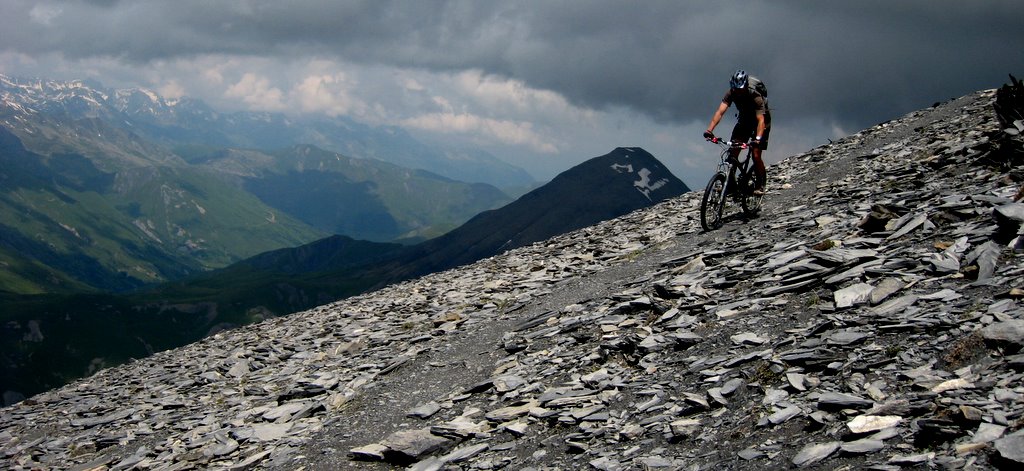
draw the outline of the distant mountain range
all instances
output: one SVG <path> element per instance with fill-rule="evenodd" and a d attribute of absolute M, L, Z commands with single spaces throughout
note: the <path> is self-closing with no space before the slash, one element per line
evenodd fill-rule
<path fill-rule="evenodd" d="M 193 99 L 170 101 L 144 90 L 108 90 L 82 82 L 28 81 L 0 76 L 0 290 L 18 294 L 43 293 L 120 292 L 215 269 L 265 251 L 304 244 L 332 234 L 383 242 L 400 241 L 412 243 L 440 235 L 481 212 L 512 201 L 492 184 L 461 182 L 435 173 L 403 167 L 377 159 L 363 159 L 313 146 L 310 142 L 356 151 L 367 157 L 387 157 L 443 169 L 451 161 L 442 150 L 429 148 L 396 129 L 371 127 L 325 118 L 292 119 L 280 114 L 240 113 L 222 114 Z M 517 185 L 529 180 L 525 173 L 484 155 L 449 167 L 485 169 Z"/>
<path fill-rule="evenodd" d="M 634 211 L 690 190 L 643 148 L 618 148 L 606 155 L 593 158 L 557 176 L 553 181 L 498 209 L 486 211 L 443 236 L 411 246 L 357 240 L 343 236 L 333 236 L 294 248 L 286 248 L 259 254 L 225 268 L 127 295 L 19 296 L 0 294 L 0 302 L 12 308 L 0 333 L 0 389 L 29 394 L 53 387 L 97 369 L 195 341 L 217 331 L 309 308 L 412 277 L 465 264 Z"/>
<path fill-rule="evenodd" d="M 168 100 L 151 91 L 143 89 L 111 90 L 82 81 L 71 82 L 17 79 L 0 74 L 0 104 L 15 113 L 46 115 L 59 119 L 95 119 L 165 147 L 182 156 L 193 153 L 208 154 L 210 149 L 237 148 L 272 150 L 302 145 L 310 145 L 356 158 L 382 160 L 405 168 L 425 170 L 458 181 L 487 183 L 500 188 L 529 186 L 535 181 L 527 172 L 478 149 L 429 145 L 417 140 L 400 128 L 391 126 L 370 126 L 342 117 L 307 115 L 295 117 L 280 113 L 237 112 L 223 113 L 214 110 L 201 101 L 188 98 Z M 8 118 L 8 112 L 0 111 L 0 119 Z M 38 136 L 43 140 L 50 140 L 53 134 Z M 17 129 L 19 123 L 13 122 L 9 126 Z"/>

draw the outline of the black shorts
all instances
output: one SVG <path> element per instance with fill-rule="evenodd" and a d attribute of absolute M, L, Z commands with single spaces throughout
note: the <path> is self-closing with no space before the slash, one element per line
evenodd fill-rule
<path fill-rule="evenodd" d="M 738 121 L 733 130 L 730 140 L 736 142 L 746 142 L 756 137 L 757 125 L 757 121 L 755 117 L 754 119 L 744 119 Z M 765 114 L 765 128 L 762 137 L 760 149 L 764 150 L 767 149 L 770 135 L 771 123 L 771 119 L 770 114 Z"/>

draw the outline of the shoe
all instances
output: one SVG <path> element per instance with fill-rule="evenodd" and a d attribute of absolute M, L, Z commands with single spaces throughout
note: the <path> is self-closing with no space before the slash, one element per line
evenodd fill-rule
<path fill-rule="evenodd" d="M 765 192 L 764 188 L 755 188 L 752 193 L 754 197 L 759 197 L 764 196 Z"/>

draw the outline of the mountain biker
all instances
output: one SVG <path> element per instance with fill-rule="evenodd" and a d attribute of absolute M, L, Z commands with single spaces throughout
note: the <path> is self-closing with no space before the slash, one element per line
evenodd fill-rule
<path fill-rule="evenodd" d="M 727 91 L 703 136 L 708 139 L 714 138 L 713 131 L 725 114 L 730 105 L 735 104 L 739 113 L 737 122 L 732 132 L 730 140 L 734 142 L 745 142 L 750 139 L 757 177 L 754 195 L 759 196 L 764 194 L 764 183 L 766 179 L 766 170 L 762 157 L 762 151 L 767 148 L 771 125 L 771 117 L 766 98 L 749 85 L 749 75 L 743 70 L 738 70 L 731 76 L 729 92 Z M 730 158 L 735 161 L 738 157 L 740 149 L 734 147 Z"/>

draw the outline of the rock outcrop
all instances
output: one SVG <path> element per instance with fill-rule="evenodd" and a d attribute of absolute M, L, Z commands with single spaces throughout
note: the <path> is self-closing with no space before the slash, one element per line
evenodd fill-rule
<path fill-rule="evenodd" d="M 1024 403 L 1020 324 L 1024 318 L 1024 260 L 1018 250 L 1021 209 L 1014 200 L 1021 178 L 996 155 L 1003 139 L 1018 139 L 1001 128 L 993 112 L 994 91 L 984 91 L 904 116 L 784 161 L 770 169 L 769 194 L 761 217 L 747 221 L 733 216 L 719 232 L 701 233 L 697 217 L 700 194 L 692 193 L 628 215 L 453 270 L 435 274 L 305 312 L 222 333 L 196 344 L 115 368 L 0 411 L 0 463 L 8 468 L 99 469 L 392 469 L 598 469 L 967 468 L 1020 468 Z"/>

